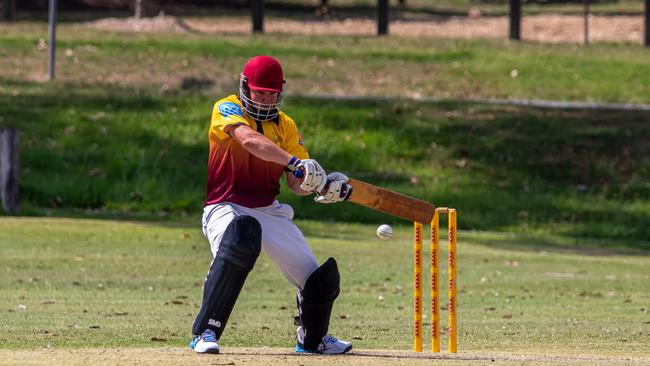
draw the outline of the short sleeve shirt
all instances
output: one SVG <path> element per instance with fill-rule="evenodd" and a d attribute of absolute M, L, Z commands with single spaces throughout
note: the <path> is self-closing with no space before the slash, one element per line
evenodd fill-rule
<path fill-rule="evenodd" d="M 259 126 L 257 122 L 247 115 L 236 95 L 231 95 L 216 102 L 213 109 L 210 127 L 208 134 L 210 147 L 208 165 L 208 172 L 206 205 L 224 202 L 231 202 L 250 208 L 268 206 L 275 200 L 280 191 L 280 178 L 285 170 L 285 166 L 263 160 L 251 154 L 226 132 L 230 126 L 245 125 L 257 131 L 262 133 L 276 145 L 299 159 L 308 159 L 309 155 L 294 121 L 282 112 L 273 120 L 265 121 Z"/>

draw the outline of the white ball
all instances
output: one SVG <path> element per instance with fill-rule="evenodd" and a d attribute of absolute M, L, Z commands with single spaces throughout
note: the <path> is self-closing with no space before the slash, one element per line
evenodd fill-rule
<path fill-rule="evenodd" d="M 391 226 L 384 224 L 377 228 L 376 235 L 382 240 L 387 240 L 391 238 L 392 234 L 392 230 Z"/>

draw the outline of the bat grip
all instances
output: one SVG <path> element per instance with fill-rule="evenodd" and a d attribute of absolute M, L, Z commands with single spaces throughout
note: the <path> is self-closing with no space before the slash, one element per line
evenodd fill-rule
<path fill-rule="evenodd" d="M 352 186 L 349 186 L 349 190 L 348 190 L 344 199 L 344 200 L 348 200 L 352 194 L 353 190 Z"/>

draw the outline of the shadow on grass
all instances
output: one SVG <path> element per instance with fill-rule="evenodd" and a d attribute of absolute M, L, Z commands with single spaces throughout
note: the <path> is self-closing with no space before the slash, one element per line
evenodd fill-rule
<path fill-rule="evenodd" d="M 464 229 L 499 230 L 535 229 L 546 227 L 568 237 L 591 237 L 650 240 L 649 190 L 650 174 L 650 146 L 646 142 L 650 136 L 650 130 L 644 122 L 650 117 L 650 113 L 552 110 L 512 107 L 499 107 L 456 102 L 426 103 L 374 101 L 328 101 L 304 99 L 297 102 L 300 106 L 296 115 L 316 109 L 323 115 L 311 119 L 310 130 L 322 131 L 329 126 L 344 134 L 355 136 L 364 130 L 377 132 L 386 137 L 378 141 L 382 152 L 366 148 L 362 152 L 355 143 L 346 148 L 344 142 L 330 156 L 332 161 L 346 164 L 329 166 L 357 177 L 374 168 L 375 175 L 366 174 L 370 182 L 410 194 L 442 206 L 457 206 Z M 346 220 L 396 221 L 380 214 L 361 214 L 355 209 L 328 208 L 328 217 Z M 417 161 L 417 166 L 431 167 L 425 178 L 414 181 L 408 169 L 387 164 L 381 173 L 376 169 L 392 160 Z M 295 203 L 306 203 L 305 199 L 285 198 Z M 359 159 L 360 154 L 367 154 L 374 159 Z M 364 124 L 350 122 L 356 119 L 366 119 Z"/>
<path fill-rule="evenodd" d="M 208 127 L 209 109 L 204 120 L 177 113 L 173 98 L 151 95 L 139 95 L 132 90 L 79 88 L 74 85 L 56 85 L 40 90 L 25 90 L 15 96 L 1 100 L 0 105 L 4 118 L 11 121 L 21 131 L 21 197 L 34 206 L 55 208 L 76 207 L 95 209 L 105 207 L 116 210 L 180 211 L 200 209 L 203 180 L 193 178 L 205 175 L 207 146 L 182 140 L 187 136 L 199 135 Z"/>
<path fill-rule="evenodd" d="M 614 241 L 605 239 L 583 238 L 573 238 L 559 235 L 514 233 L 476 232 L 459 232 L 459 244 L 465 240 L 482 246 L 512 251 L 539 252 L 559 252 L 598 256 L 622 255 L 650 256 L 650 245 L 647 241 L 631 240 L 620 240 Z"/>
<path fill-rule="evenodd" d="M 451 102 L 425 103 L 398 101 L 346 101 L 322 99 L 293 98 L 286 110 L 297 122 L 312 154 L 330 171 L 338 171 L 439 205 L 458 208 L 460 230 L 512 231 L 516 232 L 541 231 L 575 240 L 597 236 L 615 241 L 612 245 L 647 251 L 650 238 L 650 211 L 648 187 L 650 180 L 650 128 L 645 124 L 650 114 L 627 112 L 564 111 Z M 200 215 L 203 200 L 208 148 L 206 136 L 212 99 L 200 94 L 174 92 L 158 94 L 144 90 L 92 85 L 66 84 L 45 85 L 15 81 L 10 84 L 19 93 L 0 97 L 0 114 L 19 128 L 22 134 L 21 187 L 23 205 L 39 215 L 45 210 L 121 219 L 166 220 Z M 295 206 L 297 219 L 330 220 L 340 223 L 351 222 L 405 224 L 401 220 L 350 204 L 318 205 L 309 197 L 298 197 L 283 190 L 279 199 Z"/>

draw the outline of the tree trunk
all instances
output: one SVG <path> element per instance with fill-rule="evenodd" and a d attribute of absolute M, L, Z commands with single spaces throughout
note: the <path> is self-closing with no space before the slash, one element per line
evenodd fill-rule
<path fill-rule="evenodd" d="M 513 40 L 520 40 L 521 38 L 520 30 L 521 18 L 521 0 L 510 0 L 510 33 L 509 37 Z"/>
<path fill-rule="evenodd" d="M 13 22 L 15 19 L 15 0 L 3 0 L 2 4 L 3 10 L 3 20 L 9 22 Z"/>
<path fill-rule="evenodd" d="M 389 26 L 389 0 L 378 0 L 378 35 L 387 35 Z"/>
<path fill-rule="evenodd" d="M 264 9 L 264 0 L 250 0 L 251 6 L 253 26 L 253 33 L 263 33 Z"/>
<path fill-rule="evenodd" d="M 4 211 L 10 213 L 17 213 L 19 209 L 18 170 L 19 172 L 19 140 L 17 131 L 13 128 L 0 129 L 0 200 Z"/>

